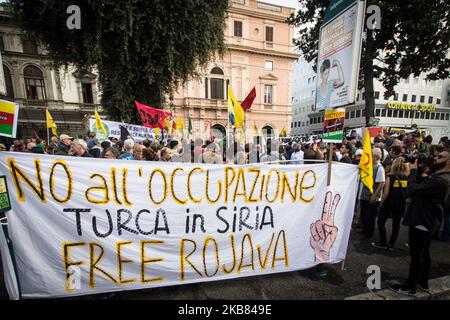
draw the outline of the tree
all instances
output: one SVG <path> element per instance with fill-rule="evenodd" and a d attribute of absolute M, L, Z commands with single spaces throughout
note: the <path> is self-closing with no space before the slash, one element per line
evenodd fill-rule
<path fill-rule="evenodd" d="M 225 49 L 224 40 L 225 15 L 228 4 L 228 0 L 151 0 L 9 0 L 25 32 L 44 46 L 57 67 L 71 64 L 82 70 L 97 68 L 99 75 L 99 82 L 102 93 L 102 105 L 113 119 L 128 121 L 136 120 L 137 114 L 133 105 L 135 99 L 155 107 L 161 107 L 165 96 L 171 96 L 178 85 L 198 76 L 198 71 L 205 66 L 216 53 L 223 54 Z M 69 29 L 66 23 L 71 14 L 66 12 L 67 8 L 73 4 L 78 5 L 81 13 L 81 29 Z"/>
<path fill-rule="evenodd" d="M 373 79 L 379 79 L 385 88 L 385 99 L 395 94 L 394 87 L 399 83 L 400 79 L 406 79 L 412 74 L 416 77 L 423 73 L 427 73 L 426 80 L 445 79 L 449 77 L 450 61 L 449 57 L 450 41 L 449 16 L 450 12 L 450 2 L 443 0 L 399 0 L 395 1 L 373 0 L 367 0 L 367 7 L 374 4 L 381 9 L 381 29 L 368 29 L 365 22 L 361 60 L 361 87 L 365 87 L 366 115 L 366 125 L 368 125 L 369 118 L 374 116 L 374 109 L 375 105 Z M 299 0 L 302 9 L 288 19 L 290 23 L 300 28 L 300 36 L 294 42 L 304 55 L 305 59 L 309 62 L 316 60 L 317 55 L 320 26 L 325 15 L 326 7 L 330 4 L 331 0 Z"/>

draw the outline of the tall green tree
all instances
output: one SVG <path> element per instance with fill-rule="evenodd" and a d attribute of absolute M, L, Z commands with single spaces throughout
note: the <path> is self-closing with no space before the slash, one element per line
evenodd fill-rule
<path fill-rule="evenodd" d="M 45 46 L 56 66 L 72 64 L 82 70 L 96 68 L 99 74 L 99 82 L 102 94 L 102 105 L 113 119 L 128 121 L 136 120 L 137 116 L 134 106 L 134 99 L 156 107 L 161 107 L 165 96 L 171 96 L 176 86 L 197 76 L 198 70 L 205 66 L 215 54 L 223 54 L 225 49 L 224 40 L 225 15 L 228 4 L 226 0 L 53 0 L 8 0 L 25 32 Z M 66 23 L 71 14 L 66 12 L 70 5 L 78 5 L 81 13 L 81 29 L 69 30 Z"/>
<path fill-rule="evenodd" d="M 394 93 L 394 87 L 399 83 L 400 79 L 406 79 L 412 74 L 416 77 L 423 73 L 427 73 L 426 80 L 445 79 L 449 77 L 450 63 L 449 55 L 450 43 L 450 30 L 449 26 L 450 2 L 445 0 L 398 0 L 394 1 L 376 0 L 367 0 L 367 6 L 376 5 L 381 9 L 381 20 L 380 29 L 370 29 L 364 24 L 363 44 L 361 57 L 360 86 L 365 88 L 366 114 L 366 125 L 374 114 L 375 101 L 374 94 L 374 79 L 380 80 L 385 89 L 385 98 L 391 97 Z M 317 61 L 319 32 L 327 8 L 331 0 L 298 0 L 302 8 L 295 14 L 291 15 L 289 22 L 300 29 L 299 37 L 294 41 L 308 62 Z M 370 19 L 370 14 L 365 16 Z"/>

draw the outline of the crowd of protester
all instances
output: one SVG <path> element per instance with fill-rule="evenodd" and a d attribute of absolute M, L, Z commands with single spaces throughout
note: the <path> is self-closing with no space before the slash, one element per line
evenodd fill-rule
<path fill-rule="evenodd" d="M 409 284 L 396 291 L 414 292 L 417 285 L 426 290 L 430 265 L 429 247 L 432 238 L 450 242 L 450 212 L 449 208 L 450 162 L 450 146 L 448 137 L 442 137 L 437 141 L 431 136 L 413 126 L 412 130 L 402 131 L 392 134 L 380 132 L 373 140 L 372 148 L 374 185 L 372 193 L 364 185 L 360 183 L 355 217 L 362 236 L 375 248 L 386 250 L 394 250 L 402 221 L 409 229 L 409 242 L 411 258 Z M 146 139 L 138 143 L 129 137 L 123 141 L 115 138 L 99 142 L 94 132 L 90 132 L 86 138 L 79 136 L 75 138 L 65 134 L 51 137 L 49 143 L 39 138 L 16 139 L 10 147 L 0 144 L 0 151 L 23 152 L 69 156 L 95 158 L 171 162 L 188 162 L 218 164 L 276 163 L 287 164 L 304 164 L 327 161 L 330 152 L 332 160 L 348 164 L 358 165 L 363 153 L 363 140 L 354 129 L 340 144 L 335 145 L 330 149 L 323 143 L 314 141 L 309 143 L 286 139 L 280 140 L 268 139 L 265 144 L 257 143 L 242 144 L 235 142 L 224 148 L 227 144 L 220 140 L 184 139 L 154 140 Z M 320 265 L 314 269 L 317 276 L 325 276 L 326 273 Z M 388 240 L 386 225 L 388 219 L 392 219 L 391 233 Z M 376 228 L 378 228 L 378 241 L 373 241 L 376 235 Z"/>

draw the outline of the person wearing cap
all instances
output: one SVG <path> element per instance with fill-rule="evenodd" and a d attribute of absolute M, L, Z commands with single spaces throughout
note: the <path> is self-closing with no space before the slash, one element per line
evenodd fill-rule
<path fill-rule="evenodd" d="M 74 141 L 73 148 L 74 156 L 79 157 L 92 157 L 92 155 L 88 152 L 88 148 L 86 142 L 82 139 L 78 139 Z"/>
<path fill-rule="evenodd" d="M 361 149 L 357 149 L 355 153 L 355 154 L 353 161 L 354 166 L 355 165 L 359 165 L 359 163 L 363 153 L 363 150 Z"/>
<path fill-rule="evenodd" d="M 131 139 L 126 139 L 124 142 L 123 149 L 124 147 L 125 152 L 121 153 L 118 159 L 123 160 L 134 160 L 133 150 L 134 148 L 134 141 Z"/>
<path fill-rule="evenodd" d="M 7 151 L 7 149 L 5 145 L 0 143 L 0 151 Z"/>
<path fill-rule="evenodd" d="M 57 148 L 57 152 L 54 154 L 59 155 L 69 155 L 70 146 L 71 146 L 73 138 L 69 136 L 66 134 L 61 134 L 60 137 Z"/>

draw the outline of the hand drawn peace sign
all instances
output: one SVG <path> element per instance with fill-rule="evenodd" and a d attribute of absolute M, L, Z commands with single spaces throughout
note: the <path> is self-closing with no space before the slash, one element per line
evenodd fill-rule
<path fill-rule="evenodd" d="M 310 229 L 311 233 L 310 244 L 315 252 L 315 260 L 322 263 L 329 262 L 331 248 L 336 240 L 338 229 L 334 224 L 334 220 L 335 212 L 341 198 L 339 194 L 335 195 L 331 204 L 332 192 L 327 192 L 326 195 L 321 220 L 317 220 L 316 222 L 311 224 Z"/>

